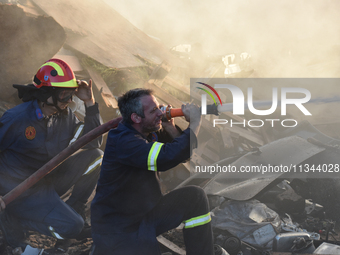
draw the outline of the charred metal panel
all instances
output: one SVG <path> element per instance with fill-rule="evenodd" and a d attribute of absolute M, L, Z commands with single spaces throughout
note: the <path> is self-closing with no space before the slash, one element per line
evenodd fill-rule
<path fill-rule="evenodd" d="M 275 165 L 283 164 L 284 165 L 297 165 L 325 150 L 324 148 L 312 144 L 302 138 L 295 136 L 291 136 L 273 142 L 263 146 L 256 152 L 250 152 L 229 165 L 236 166 L 237 170 L 242 166 L 246 166 Z M 234 178 L 228 173 L 218 173 L 205 185 L 204 189 L 208 195 L 217 195 L 225 197 L 229 199 L 238 200 L 247 200 L 253 198 L 276 179 L 282 176 L 284 174 L 274 173 L 268 173 L 264 174 L 260 173 L 247 173 L 244 178 Z M 186 182 L 188 185 L 193 179 L 202 178 L 208 178 L 209 176 L 206 172 L 205 175 L 200 174 L 190 178 Z M 220 165 L 229 164 L 230 159 L 226 159 L 215 163 Z"/>
<path fill-rule="evenodd" d="M 292 136 L 275 141 L 260 148 L 260 153 L 254 152 L 249 153 L 239 159 L 232 164 L 238 168 L 239 170 L 241 166 L 266 165 L 297 165 L 309 158 L 319 153 L 325 149 L 320 147 L 319 147 L 308 142 L 304 139 L 296 136 Z M 223 196 L 229 199 L 238 200 L 247 200 L 252 198 L 261 191 L 273 181 L 282 175 L 278 173 L 266 173 L 265 175 L 261 173 L 247 173 L 247 180 L 242 179 L 240 180 L 231 180 L 227 173 L 219 173 L 204 187 L 207 194 Z M 223 161 L 219 163 L 222 165 Z"/>

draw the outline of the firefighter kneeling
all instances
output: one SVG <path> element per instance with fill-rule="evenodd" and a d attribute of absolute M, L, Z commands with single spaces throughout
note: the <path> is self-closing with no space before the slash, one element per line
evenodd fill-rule
<path fill-rule="evenodd" d="M 102 123 L 97 104 L 94 100 L 92 89 L 92 82 L 76 81 L 74 74 L 68 64 L 58 59 L 51 59 L 42 65 L 34 77 L 33 84 L 27 85 L 14 85 L 18 90 L 19 96 L 25 102 L 4 113 L 0 120 L 0 195 L 5 195 L 82 135 L 88 132 Z M 95 186 L 98 179 L 103 152 L 98 149 L 102 142 L 102 137 L 99 137 L 74 154 L 61 164 L 52 172 L 5 207 L 3 203 L 0 208 L 4 209 L 0 218 L 0 227 L 9 246 L 25 248 L 24 237 L 25 230 L 32 230 L 49 236 L 53 236 L 61 240 L 71 238 L 82 239 L 91 237 L 91 228 L 84 224 L 85 205 Z M 68 106 L 72 100 L 73 94 L 84 102 L 86 111 L 85 123 L 80 122 Z M 65 203 L 60 197 L 69 190 L 73 186 L 72 194 Z"/>
<path fill-rule="evenodd" d="M 190 157 L 190 151 L 197 146 L 197 136 L 201 122 L 201 116 L 199 108 L 192 104 L 183 105 L 182 110 L 186 119 L 191 126 L 182 132 L 176 128 L 173 119 L 167 122 L 162 122 L 163 113 L 156 99 L 150 90 L 142 89 L 136 89 L 127 92 L 119 98 L 118 103 L 120 111 L 123 117 L 123 122 L 109 132 L 100 176 L 97 187 L 96 194 L 91 206 L 92 234 L 95 246 L 93 254 L 113 254 L 117 255 L 148 254 L 161 254 L 156 238 L 159 235 L 184 223 L 184 240 L 188 255 L 213 255 L 213 249 L 212 234 L 208 204 L 206 195 L 202 189 L 194 186 L 177 189 L 162 196 L 156 172 L 169 170 Z"/>

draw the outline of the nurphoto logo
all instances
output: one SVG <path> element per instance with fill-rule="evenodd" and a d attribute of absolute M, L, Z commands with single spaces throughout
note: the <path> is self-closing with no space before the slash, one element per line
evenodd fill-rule
<path fill-rule="evenodd" d="M 311 93 L 308 89 L 299 87 L 283 87 L 279 88 L 275 87 L 271 88 L 271 100 L 259 101 L 254 100 L 253 91 L 253 87 L 248 87 L 246 91 L 247 101 L 245 98 L 245 94 L 238 86 L 230 84 L 214 84 L 214 86 L 201 82 L 195 82 L 206 87 L 207 88 L 197 87 L 198 88 L 206 93 L 201 94 L 201 114 L 204 115 L 209 114 L 209 109 L 207 113 L 207 94 L 211 97 L 219 113 L 222 112 L 232 111 L 233 115 L 237 115 L 240 116 L 245 115 L 245 108 L 251 113 L 257 116 L 267 116 L 273 114 L 279 107 L 281 116 L 287 116 L 287 106 L 291 105 L 295 107 L 306 116 L 312 116 L 311 112 L 303 105 L 310 101 L 311 97 Z M 213 126 L 220 125 L 230 124 L 230 126 L 237 125 L 242 125 L 245 127 L 247 123 L 249 127 L 262 127 L 267 122 L 273 127 L 276 122 L 280 122 L 283 127 L 294 127 L 299 123 L 294 119 L 251 119 L 247 121 L 239 122 L 217 118 L 213 120 Z M 230 93 L 232 97 L 232 103 L 222 104 L 221 98 L 216 90 L 226 93 Z M 209 91 L 212 91 L 216 96 L 220 103 L 218 106 L 213 94 Z M 294 97 L 290 97 L 290 95 L 294 95 Z"/>

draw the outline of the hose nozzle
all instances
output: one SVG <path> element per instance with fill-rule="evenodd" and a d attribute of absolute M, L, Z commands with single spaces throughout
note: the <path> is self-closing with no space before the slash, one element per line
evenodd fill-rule
<path fill-rule="evenodd" d="M 184 115 L 181 108 L 173 108 L 170 106 L 162 106 L 161 109 L 162 112 L 164 112 L 164 117 L 168 120 L 169 120 L 175 117 L 179 117 L 184 116 Z"/>

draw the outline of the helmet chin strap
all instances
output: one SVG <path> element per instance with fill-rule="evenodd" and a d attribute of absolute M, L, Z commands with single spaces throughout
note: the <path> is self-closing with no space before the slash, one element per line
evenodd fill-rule
<path fill-rule="evenodd" d="M 51 103 L 47 102 L 47 99 L 44 103 L 49 106 L 53 106 L 57 109 L 59 113 L 67 113 L 67 109 L 66 107 L 63 111 L 58 105 L 58 102 L 56 94 L 55 93 L 52 95 L 53 103 Z"/>

